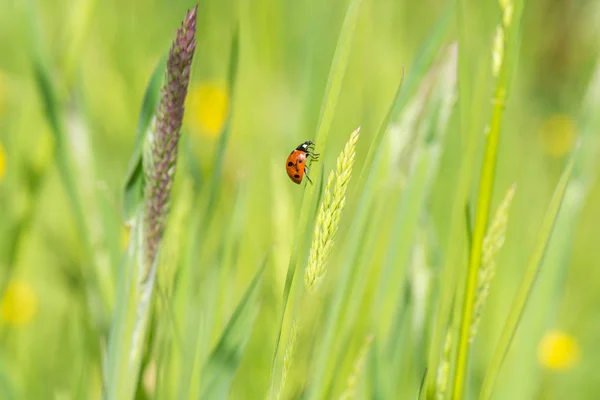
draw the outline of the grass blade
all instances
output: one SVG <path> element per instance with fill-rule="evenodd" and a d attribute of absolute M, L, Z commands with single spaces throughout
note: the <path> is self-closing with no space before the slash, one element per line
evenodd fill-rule
<path fill-rule="evenodd" d="M 72 107 L 68 109 L 62 102 L 50 71 L 50 63 L 44 51 L 42 36 L 38 29 L 34 1 L 27 1 L 28 20 L 31 25 L 30 29 L 34 44 L 31 56 L 34 78 L 43 107 L 45 116 L 55 141 L 56 150 L 54 159 L 74 215 L 74 220 L 85 250 L 84 257 L 86 263 L 94 266 L 90 278 L 92 289 L 88 298 L 91 314 L 97 316 L 96 323 L 100 330 L 104 330 L 114 301 L 114 279 L 109 260 L 112 258 L 107 254 L 104 219 L 96 202 L 95 188 L 93 184 L 95 177 L 93 169 L 93 157 L 89 140 L 89 133 L 77 105 L 78 97 L 72 94 L 70 99 Z M 98 302 L 95 297 L 99 297 L 101 308 L 93 304 Z M 88 272 L 84 269 L 83 274 Z"/>
<path fill-rule="evenodd" d="M 150 275 L 144 287 L 138 284 L 141 271 L 144 265 L 143 240 L 142 209 L 140 209 L 135 219 L 131 234 L 131 240 L 120 269 L 119 284 L 114 314 L 108 341 L 108 352 L 105 366 L 103 399 L 132 399 L 137 386 L 139 367 L 141 361 L 143 340 L 135 340 L 136 327 L 140 327 L 144 320 L 136 317 L 146 315 L 143 311 L 147 309 L 148 303 L 141 302 L 139 311 L 136 305 L 139 298 L 148 296 L 151 292 L 154 281 L 154 272 Z"/>
<path fill-rule="evenodd" d="M 337 43 L 322 104 L 319 122 L 315 138 L 317 150 L 321 153 L 325 152 L 326 144 L 348 62 L 352 43 L 362 0 L 351 0 L 346 12 Z M 282 310 L 273 358 L 270 381 L 269 397 L 276 393 L 275 385 L 279 380 L 275 372 L 281 369 L 277 365 L 281 336 L 284 324 L 287 306 L 297 266 L 302 250 L 300 244 L 304 246 L 307 242 L 306 238 L 310 235 L 309 223 L 309 216 L 313 211 L 313 206 L 315 199 L 315 185 L 308 185 L 304 193 L 297 231 L 301 236 L 301 240 L 294 240 L 283 293 Z M 313 169 L 317 172 L 312 178 L 317 183 L 322 174 L 322 169 Z"/>
<path fill-rule="evenodd" d="M 358 180 L 360 186 L 361 186 L 367 170 L 371 165 L 376 152 L 391 121 L 395 121 L 416 92 L 423 77 L 430 68 L 436 57 L 450 29 L 455 3 L 455 1 L 451 1 L 435 23 L 431 33 L 420 45 L 416 58 L 410 69 L 411 72 L 405 82 L 403 70 L 401 79 L 396 91 L 390 107 L 380 127 L 369 148 L 361 174 Z"/>
<path fill-rule="evenodd" d="M 225 153 L 231 132 L 232 120 L 233 115 L 232 111 L 235 93 L 239 59 L 239 28 L 236 28 L 233 35 L 232 40 L 229 67 L 228 71 L 229 111 L 224 124 L 223 129 L 218 139 L 215 152 L 215 156 L 213 164 L 211 177 L 209 183 L 209 192 L 206 207 L 204 226 L 208 227 L 214 215 L 214 209 L 218 199 L 220 185 L 223 166 L 223 162 Z"/>
<path fill-rule="evenodd" d="M 535 248 L 526 267 L 525 274 L 518 289 L 504 326 L 490 365 L 483 383 L 480 398 L 485 399 L 491 398 L 493 388 L 507 353 L 518 328 L 519 322 L 532 291 L 551 237 L 571 174 L 575 160 L 576 150 L 564 170 L 554 192 L 541 227 Z"/>
<path fill-rule="evenodd" d="M 522 2 L 510 0 L 501 4 L 503 18 L 497 27 L 495 44 L 492 55 L 493 62 L 492 71 L 496 81 L 494 92 L 494 102 L 489 129 L 486 136 L 486 143 L 483 163 L 481 171 L 473 231 L 470 246 L 469 258 L 465 284 L 464 295 L 461 299 L 462 305 L 462 311 L 459 315 L 458 338 L 457 352 L 454 360 L 454 377 L 452 391 L 454 400 L 463 397 L 463 387 L 467 378 L 470 346 L 469 339 L 474 310 L 477 287 L 478 274 L 482 258 L 483 242 L 488 229 L 488 222 L 491 204 L 496 168 L 497 155 L 505 104 L 508 96 L 511 79 L 511 69 L 516 60 L 516 56 L 508 58 L 507 50 L 515 51 L 519 43 L 519 31 Z M 466 117 L 462 116 L 461 122 L 465 122 Z M 465 132 L 464 123 L 461 130 Z M 463 107 L 460 112 L 465 112 Z M 471 133 L 467 128 L 466 132 Z"/>
<path fill-rule="evenodd" d="M 258 308 L 257 304 L 261 278 L 267 262 L 266 257 L 263 264 L 257 272 L 234 312 L 202 371 L 201 382 L 200 399 L 223 399 L 227 398 L 232 381 L 240 362 L 246 345 L 251 335 Z"/>

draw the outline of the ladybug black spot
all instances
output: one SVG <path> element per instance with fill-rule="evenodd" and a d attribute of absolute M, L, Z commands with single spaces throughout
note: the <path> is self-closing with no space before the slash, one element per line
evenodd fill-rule
<path fill-rule="evenodd" d="M 290 161 L 290 163 L 289 161 L 287 165 L 289 166 L 293 166 L 294 165 L 293 162 Z"/>
<path fill-rule="evenodd" d="M 294 178 L 298 179 L 301 177 L 297 174 L 293 176 L 295 177 Z"/>
<path fill-rule="evenodd" d="M 301 158 L 299 161 L 298 159 L 298 163 L 302 163 L 303 161 Z"/>

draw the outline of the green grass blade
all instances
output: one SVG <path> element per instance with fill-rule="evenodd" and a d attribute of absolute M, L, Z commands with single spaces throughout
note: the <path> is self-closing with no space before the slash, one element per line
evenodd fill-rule
<path fill-rule="evenodd" d="M 342 85 L 348 63 L 355 31 L 359 16 L 362 0 L 351 0 L 348 6 L 335 51 L 326 87 L 315 138 L 316 144 L 316 148 L 323 152 L 325 151 L 326 145 Z M 319 177 L 314 175 L 313 180 Z"/>
<path fill-rule="evenodd" d="M 136 131 L 133 153 L 129 162 L 123 193 L 123 212 L 125 221 L 130 221 L 135 214 L 136 208 L 141 204 L 143 195 L 143 182 L 144 176 L 142 166 L 142 157 L 146 134 L 157 107 L 167 59 L 167 54 L 157 64 L 150 78 L 143 98 Z"/>
<path fill-rule="evenodd" d="M 488 131 L 486 135 L 486 144 L 480 178 L 473 230 L 470 244 L 468 265 L 466 276 L 464 295 L 460 298 L 462 311 L 459 315 L 458 342 L 456 354 L 453 365 L 454 369 L 454 376 L 452 388 L 453 399 L 462 399 L 465 383 L 467 379 L 470 347 L 469 339 L 477 287 L 477 280 L 482 256 L 483 242 L 488 229 L 488 222 L 495 178 L 497 154 L 505 105 L 508 95 L 511 81 L 513 64 L 516 64 L 516 56 L 509 54 L 508 51 L 514 52 L 518 48 L 520 20 L 522 5 L 521 1 L 511 2 L 511 12 L 513 22 L 507 26 L 502 25 L 502 33 L 503 41 L 500 49 L 493 48 L 493 53 L 496 57 L 500 51 L 504 54 L 496 76 L 492 113 Z M 471 135 L 466 116 L 461 114 L 462 132 L 467 132 L 467 136 Z M 463 102 L 461 112 L 465 111 Z"/>
<path fill-rule="evenodd" d="M 256 273 L 253 279 L 239 303 L 202 371 L 201 380 L 201 387 L 199 399 L 227 399 L 232 380 L 239 365 L 246 345 L 251 335 L 258 308 L 257 304 L 261 278 L 267 262 L 267 257 Z"/>
<path fill-rule="evenodd" d="M 140 271 L 143 267 L 144 256 L 143 251 L 143 227 L 141 223 L 142 214 L 140 210 L 134 220 L 135 222 L 131 234 L 131 240 L 120 269 L 117 296 L 108 342 L 108 351 L 105 363 L 104 378 L 105 376 L 103 398 L 108 400 L 127 399 L 133 399 L 137 385 L 145 333 L 145 325 L 148 319 L 149 305 L 148 301 L 153 287 L 156 262 L 144 286 L 139 284 Z"/>
<path fill-rule="evenodd" d="M 451 1 L 436 22 L 429 36 L 420 44 L 418 52 L 414 62 L 411 66 L 409 74 L 405 81 L 404 68 L 401 79 L 389 108 L 381 125 L 369 148 L 361 174 L 358 180 L 359 184 L 358 187 L 362 186 L 363 178 L 366 178 L 366 172 L 370 166 L 391 121 L 396 121 L 402 111 L 408 102 L 412 99 L 420 84 L 424 76 L 430 68 L 450 30 L 455 3 L 455 1 Z"/>
<path fill-rule="evenodd" d="M 329 74 L 321 109 L 320 117 L 315 138 L 317 151 L 323 155 L 326 149 L 326 144 L 334 114 L 338 101 L 344 76 L 348 64 L 350 52 L 362 0 L 351 0 L 346 12 L 337 43 Z M 279 380 L 275 373 L 280 369 L 278 365 L 278 359 L 281 336 L 284 324 L 287 306 L 302 248 L 307 242 L 311 231 L 309 227 L 309 217 L 314 212 L 315 192 L 323 170 L 317 168 L 312 171 L 320 171 L 313 176 L 313 180 L 317 185 L 307 185 L 303 197 L 299 220 L 296 231 L 300 236 L 300 240 L 294 240 L 283 292 L 282 310 L 273 358 L 270 380 L 269 396 L 276 394 L 275 385 Z"/>
<path fill-rule="evenodd" d="M 35 52 L 32 56 L 34 77 L 44 109 L 44 113 L 53 134 L 56 146 L 56 154 L 55 159 L 57 163 L 58 169 L 65 186 L 69 200 L 72 204 L 77 215 L 76 222 L 79 228 L 84 231 L 83 217 L 81 212 L 81 208 L 78 202 L 76 186 L 71 172 L 70 157 L 66 148 L 67 144 L 66 136 L 64 126 L 60 112 L 59 100 L 52 82 L 50 73 L 46 67 L 45 60 L 37 44 Z"/>
<path fill-rule="evenodd" d="M 425 384 L 427 373 L 427 369 L 426 367 L 420 382 L 418 392 L 416 396 L 416 399 L 419 400 L 422 398 L 424 391 Z"/>
<path fill-rule="evenodd" d="M 552 235 L 554 228 L 569 181 L 575 160 L 576 151 L 567 164 L 555 189 L 540 230 L 536 245 L 527 265 L 526 270 L 511 307 L 490 365 L 488 369 L 482 386 L 480 399 L 491 399 L 493 388 L 518 327 L 520 320 L 532 291 L 541 267 L 543 259 L 547 249 L 548 243 Z"/>
<path fill-rule="evenodd" d="M 209 192 L 206 207 L 204 226 L 208 227 L 214 215 L 214 209 L 218 199 L 219 193 L 219 188 L 222 180 L 221 178 L 225 153 L 231 132 L 232 119 L 233 115 L 232 110 L 234 102 L 239 59 L 239 28 L 236 27 L 232 39 L 228 75 L 229 105 L 229 111 L 224 125 L 216 146 L 215 155 L 209 185 Z"/>
<path fill-rule="evenodd" d="M 460 316 L 460 327 L 457 358 L 455 362 L 456 374 L 453 387 L 454 391 L 453 398 L 457 399 L 462 398 L 463 385 L 466 379 L 469 350 L 469 334 L 472 321 L 473 310 L 477 284 L 477 276 L 482 255 L 483 242 L 488 226 L 488 221 L 494 182 L 498 145 L 500 133 L 500 124 L 503 112 L 503 103 L 495 107 L 490 131 L 487 137 L 487 141 L 480 181 L 474 225 L 470 247 L 469 263 L 464 297 L 462 301 L 462 312 Z"/>
<path fill-rule="evenodd" d="M 44 113 L 56 145 L 55 161 L 70 204 L 77 230 L 83 241 L 85 262 L 93 266 L 92 275 L 88 276 L 92 289 L 89 294 L 90 313 L 96 316 L 96 324 L 101 330 L 105 328 L 114 300 L 114 279 L 109 260 L 112 258 L 107 254 L 104 219 L 96 202 L 93 166 L 93 157 L 89 140 L 89 133 L 83 117 L 78 108 L 79 98 L 72 93 L 70 100 L 74 104 L 73 111 L 64 106 L 50 72 L 50 63 L 44 51 L 42 36 L 38 30 L 35 4 L 30 0 L 27 4 L 28 18 L 33 44 L 31 57 L 33 70 L 33 77 L 44 109 Z M 87 269 L 82 274 L 89 273 Z M 65 125 L 65 118 L 69 123 Z"/>

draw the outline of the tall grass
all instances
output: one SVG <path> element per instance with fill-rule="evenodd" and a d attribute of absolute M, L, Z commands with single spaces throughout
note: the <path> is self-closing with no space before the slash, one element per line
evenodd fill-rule
<path fill-rule="evenodd" d="M 554 132 L 536 131 L 557 110 L 544 110 L 529 90 L 537 80 L 534 72 L 542 6 L 520 0 L 432 2 L 430 9 L 417 2 L 354 0 L 327 2 L 202 2 L 198 5 L 107 4 L 90 0 L 77 5 L 63 28 L 56 10 L 31 0 L 13 9 L 0 3 L 0 30 L 29 38 L 22 57 L 32 74 L 15 74 L 20 67 L 9 42 L 0 44 L 0 50 L 12 56 L 0 59 L 0 146 L 6 147 L 6 174 L 0 173 L 0 294 L 0 394 L 1 398 L 212 399 L 296 399 L 499 398 L 512 389 L 525 399 L 535 389 L 542 398 L 577 393 L 586 398 L 598 392 L 593 364 L 595 288 L 596 197 L 599 72 L 559 66 L 582 77 L 577 93 L 586 93 L 581 101 L 565 96 L 572 112 Z M 521 348 L 550 328 L 576 331 L 562 335 L 588 346 L 575 370 L 560 361 L 560 342 L 539 360 Z M 309 165 L 312 182 L 289 182 L 283 164 L 291 149 L 307 139 L 315 142 L 320 158 Z M 19 27 L 4 15 L 7 8 L 28 22 Z M 223 120 L 206 122 L 206 112 L 220 104 L 227 109 L 209 116 Z M 37 148 L 42 135 L 50 136 L 51 150 Z M 515 362 L 522 367 L 518 382 L 508 373 Z M 562 368 L 548 381 L 545 368 Z M 565 36 L 563 51 L 574 44 Z M 597 52 L 581 50 L 591 60 Z"/>

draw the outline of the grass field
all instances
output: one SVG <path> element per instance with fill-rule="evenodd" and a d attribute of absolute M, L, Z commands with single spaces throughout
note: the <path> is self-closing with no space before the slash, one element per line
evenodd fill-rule
<path fill-rule="evenodd" d="M 600 77 L 600 4 L 594 1 L 456 0 L 395 1 L 391 0 L 205 0 L 198 4 L 184 1 L 1 0 L 0 17 L 0 399 L 353 399 L 596 399 L 600 394 L 600 268 L 600 188 L 598 184 Z M 284 163 L 292 150 L 311 139 L 320 158 L 309 162 L 308 176 L 298 186 L 287 176 Z"/>

